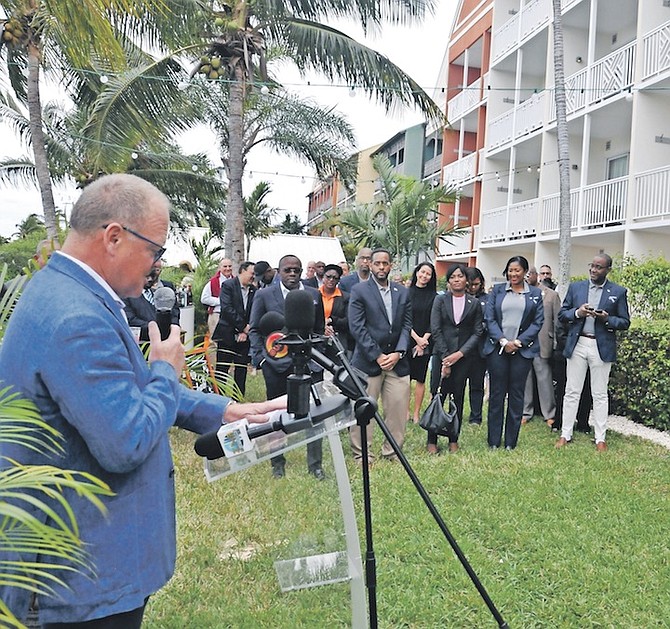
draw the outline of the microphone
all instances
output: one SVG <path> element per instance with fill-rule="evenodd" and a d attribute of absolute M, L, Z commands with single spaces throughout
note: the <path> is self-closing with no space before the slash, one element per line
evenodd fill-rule
<path fill-rule="evenodd" d="M 172 319 L 172 309 L 176 302 L 175 292 L 170 287 L 162 286 L 157 289 L 154 293 L 154 301 L 156 312 L 156 319 L 161 335 L 161 340 L 167 339 L 170 334 Z"/>
<path fill-rule="evenodd" d="M 260 424 L 248 424 L 246 428 L 246 436 L 252 440 L 271 433 L 281 431 L 286 434 L 290 434 L 316 426 L 325 420 L 350 407 L 350 402 L 345 396 L 338 394 L 325 399 L 321 406 L 311 408 L 308 416 L 304 418 L 296 418 L 285 411 L 276 411 L 270 414 L 270 421 Z M 218 431 L 207 433 L 198 437 L 194 445 L 194 449 L 197 454 L 210 460 L 218 459 L 225 456 L 223 438 L 230 433 L 231 424 L 224 424 Z"/>
<path fill-rule="evenodd" d="M 305 339 L 308 338 L 314 327 L 315 321 L 315 311 L 316 307 L 309 291 L 305 290 L 293 290 L 288 292 L 285 299 L 285 324 L 289 334 L 297 334 Z"/>

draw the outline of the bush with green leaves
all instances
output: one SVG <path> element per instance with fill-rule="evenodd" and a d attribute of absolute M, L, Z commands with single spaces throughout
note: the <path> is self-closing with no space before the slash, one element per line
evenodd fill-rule
<path fill-rule="evenodd" d="M 670 295 L 667 290 L 670 285 L 670 262 L 661 257 L 650 257 L 638 259 L 632 256 L 626 256 L 619 260 L 615 261 L 608 279 L 627 288 L 631 317 L 657 320 L 670 319 Z"/>
<path fill-rule="evenodd" d="M 662 430 L 670 430 L 670 398 L 667 393 L 670 388 L 670 320 L 661 321 L 634 319 L 628 331 L 619 333 L 619 340 L 617 360 L 613 367 L 610 380 L 611 412 L 625 416 L 637 422 Z"/>

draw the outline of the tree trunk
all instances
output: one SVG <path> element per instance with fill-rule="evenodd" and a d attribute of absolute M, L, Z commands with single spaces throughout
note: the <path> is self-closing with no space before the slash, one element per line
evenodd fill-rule
<path fill-rule="evenodd" d="M 40 53 L 36 46 L 28 45 L 28 69 L 27 92 L 30 132 L 36 172 L 41 196 L 44 218 L 47 234 L 50 239 L 57 240 L 57 227 L 55 207 L 47 158 L 47 153 L 42 123 L 42 115 L 39 86 L 40 66 Z"/>
<path fill-rule="evenodd" d="M 557 142 L 559 177 L 559 252 L 558 289 L 561 295 L 565 294 L 570 278 L 571 244 L 571 231 L 572 215 L 570 199 L 570 177 L 569 138 L 567 120 L 564 63 L 564 51 L 561 12 L 561 0 L 552 0 L 553 6 L 554 68 L 554 88 L 557 123 Z"/>
<path fill-rule="evenodd" d="M 226 217 L 225 248 L 225 255 L 233 261 L 233 267 L 237 268 L 244 259 L 245 249 L 244 214 L 244 204 L 242 188 L 242 181 L 245 163 L 243 146 L 244 140 L 244 114 L 243 110 L 245 93 L 245 77 L 243 67 L 238 65 L 235 70 L 235 78 L 230 85 L 230 96 L 228 130 L 229 136 L 229 156 L 227 168 L 228 182 L 228 199 Z"/>

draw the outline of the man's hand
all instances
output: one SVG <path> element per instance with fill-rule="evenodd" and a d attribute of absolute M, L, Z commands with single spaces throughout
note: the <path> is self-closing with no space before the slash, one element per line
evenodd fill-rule
<path fill-rule="evenodd" d="M 185 353 L 183 344 L 181 342 L 181 331 L 179 326 L 175 325 L 171 325 L 171 330 L 168 338 L 162 341 L 160 331 L 156 322 L 152 321 L 148 323 L 148 333 L 150 344 L 149 363 L 160 360 L 170 363 L 179 377 L 185 365 Z"/>
<path fill-rule="evenodd" d="M 389 354 L 381 354 L 376 360 L 382 370 L 387 371 L 393 370 L 395 366 L 401 357 L 400 352 L 393 352 Z"/>
<path fill-rule="evenodd" d="M 585 318 L 589 316 L 595 316 L 595 309 L 587 303 L 580 306 L 576 311 L 576 316 L 579 318 Z"/>
<path fill-rule="evenodd" d="M 263 423 L 269 420 L 268 414 L 277 410 L 285 410 L 287 406 L 287 396 L 284 395 L 265 402 L 243 403 L 229 403 L 224 413 L 224 422 L 229 423 L 245 418 L 251 423 Z"/>

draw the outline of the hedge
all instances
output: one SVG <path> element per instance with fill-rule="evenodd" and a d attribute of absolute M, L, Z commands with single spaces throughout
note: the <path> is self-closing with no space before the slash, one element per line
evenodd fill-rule
<path fill-rule="evenodd" d="M 613 366 L 609 383 L 610 399 L 610 412 L 625 416 L 634 421 L 661 430 L 670 430 L 670 320 L 653 320 L 633 319 L 629 330 L 617 333 L 618 337 L 617 361 Z"/>

